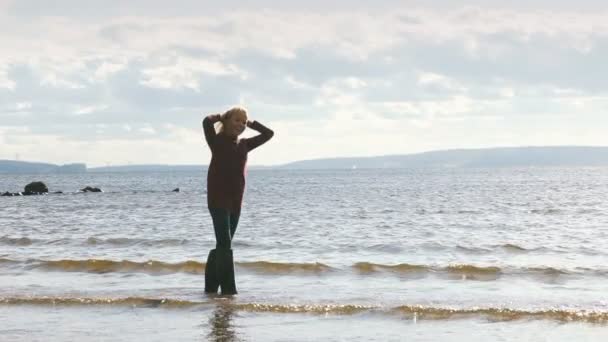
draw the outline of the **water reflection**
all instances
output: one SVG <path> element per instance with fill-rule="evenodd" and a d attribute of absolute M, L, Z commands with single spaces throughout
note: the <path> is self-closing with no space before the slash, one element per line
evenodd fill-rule
<path fill-rule="evenodd" d="M 210 332 L 208 333 L 206 341 L 222 342 L 243 341 L 237 334 L 236 329 L 232 321 L 233 316 L 235 312 L 234 308 L 229 304 L 222 303 L 217 305 L 209 319 Z"/>

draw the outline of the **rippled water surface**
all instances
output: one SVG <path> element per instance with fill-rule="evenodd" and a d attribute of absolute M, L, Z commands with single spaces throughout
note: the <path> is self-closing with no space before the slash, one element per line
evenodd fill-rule
<path fill-rule="evenodd" d="M 233 245 L 237 267 L 238 296 L 231 298 L 203 295 L 204 264 L 208 250 L 214 247 L 214 234 L 206 207 L 204 170 L 199 173 L 120 173 L 65 175 L 0 175 L 0 191 L 18 192 L 30 181 L 43 180 L 51 190 L 64 192 L 42 196 L 0 197 L 0 335 L 3 340 L 116 340 L 328 341 L 473 340 L 564 341 L 579 340 L 604 341 L 608 335 L 608 168 L 530 168 L 522 169 L 334 170 L 312 171 L 250 170 L 244 208 Z M 102 187 L 104 193 L 79 193 L 86 186 Z"/>

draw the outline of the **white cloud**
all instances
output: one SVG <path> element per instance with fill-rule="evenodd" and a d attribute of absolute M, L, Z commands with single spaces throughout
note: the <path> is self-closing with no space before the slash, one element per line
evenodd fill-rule
<path fill-rule="evenodd" d="M 78 115 L 83 115 L 90 114 L 96 112 L 102 111 L 108 107 L 107 105 L 96 105 L 94 106 L 80 106 L 74 110 L 73 114 Z"/>
<path fill-rule="evenodd" d="M 27 110 L 32 108 L 32 104 L 29 102 L 20 102 L 15 105 L 15 109 L 18 111 L 22 111 Z"/>
<path fill-rule="evenodd" d="M 339 79 L 334 79 L 330 80 L 320 87 L 319 93 L 315 101 L 316 106 L 336 106 L 341 107 L 354 106 L 358 105 L 360 101 L 359 96 L 355 91 L 350 91 L 362 86 L 362 83 L 357 83 L 356 78 L 350 77 L 349 78 Z"/>
<path fill-rule="evenodd" d="M 85 88 L 85 85 L 69 80 L 63 78 L 58 74 L 47 74 L 41 81 L 40 85 L 61 88 L 76 89 L 80 89 Z"/>
<path fill-rule="evenodd" d="M 16 84 L 15 81 L 10 79 L 7 72 L 8 67 L 7 63 L 0 60 L 0 91 L 2 88 L 10 90 L 14 90 Z"/>
<path fill-rule="evenodd" d="M 126 63 L 115 63 L 108 61 L 104 61 L 94 72 L 94 79 L 99 81 L 103 81 L 107 79 L 111 75 L 127 67 Z"/>
<path fill-rule="evenodd" d="M 199 92 L 199 87 L 200 79 L 202 75 L 220 76 L 231 75 L 237 75 L 246 80 L 247 75 L 232 64 L 223 64 L 218 62 L 184 57 L 177 57 L 175 61 L 167 61 L 167 65 L 148 67 L 142 71 L 144 78 L 140 83 L 149 87 L 165 89 L 172 89 L 189 88 Z"/>
<path fill-rule="evenodd" d="M 84 158 L 97 163 L 112 156 L 110 147 L 123 147 L 119 160 L 154 161 L 194 158 L 202 142 L 199 129 L 201 113 L 221 111 L 238 102 L 252 109 L 254 116 L 277 127 L 276 141 L 255 154 L 259 163 L 324 156 L 411 152 L 422 149 L 541 142 L 525 124 L 551 120 L 552 134 L 539 134 L 549 143 L 603 142 L 603 135 L 608 76 L 602 67 L 608 55 L 608 11 L 565 10 L 564 3 L 532 7 L 524 12 L 525 3 L 493 5 L 477 0 L 477 6 L 463 7 L 443 2 L 442 7 L 419 1 L 413 7 L 396 1 L 373 3 L 354 1 L 342 5 L 316 1 L 307 9 L 284 3 L 261 11 L 244 5 L 235 12 L 200 2 L 181 2 L 184 6 L 169 6 L 160 2 L 130 2 L 120 6 L 91 1 L 92 11 L 43 3 L 29 10 L 53 15 L 29 15 L 27 2 L 0 2 L 0 29 L 0 112 L 2 124 L 31 128 L 31 132 L 6 133 L 23 144 L 2 145 L 0 154 L 25 148 L 21 154 L 33 153 L 26 141 L 30 138 L 70 150 L 75 160 Z M 139 143 L 157 148 L 163 153 L 152 156 L 141 152 Z M 95 151 L 89 156 L 77 150 L 86 144 Z M 574 116 L 592 128 L 571 125 Z M 567 134 L 567 127 L 575 127 L 580 134 Z M 81 134 L 81 127 L 89 128 L 90 135 Z M 336 147 L 328 150 L 323 143 Z"/>
<path fill-rule="evenodd" d="M 513 98 L 515 95 L 515 91 L 513 88 L 509 87 L 507 87 L 499 89 L 499 92 L 500 96 L 507 98 Z"/>
<path fill-rule="evenodd" d="M 309 89 L 314 89 L 314 86 L 305 82 L 298 80 L 293 76 L 289 75 L 285 77 L 286 84 L 287 83 L 292 87 L 295 89 L 306 89 L 311 90 Z"/>
<path fill-rule="evenodd" d="M 463 86 L 458 84 L 458 82 L 446 76 L 435 73 L 429 72 L 420 72 L 418 78 L 418 84 L 421 86 L 426 86 L 430 88 L 436 87 L 445 89 L 451 91 L 462 92 L 466 92 L 467 89 Z"/>
<path fill-rule="evenodd" d="M 151 127 L 143 127 L 138 129 L 139 132 L 150 135 L 155 135 L 157 133 L 155 129 Z"/>

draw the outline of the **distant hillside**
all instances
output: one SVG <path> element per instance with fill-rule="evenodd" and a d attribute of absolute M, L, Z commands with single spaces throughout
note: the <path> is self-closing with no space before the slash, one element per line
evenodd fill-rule
<path fill-rule="evenodd" d="M 608 147 L 589 147 L 564 146 L 560 147 L 525 147 L 451 150 L 426 152 L 417 154 L 368 157 L 338 158 L 319 159 L 295 162 L 282 165 L 279 168 L 290 169 L 324 169 L 328 168 L 339 169 L 364 168 L 410 168 L 433 167 L 461 167 L 465 168 L 478 167 L 514 167 L 537 166 L 608 166 Z"/>
<path fill-rule="evenodd" d="M 86 165 L 81 163 L 58 165 L 46 163 L 17 161 L 9 160 L 0 160 L 0 173 L 75 173 L 79 173 L 86 172 Z"/>
<path fill-rule="evenodd" d="M 141 165 L 135 165 L 113 166 L 100 167 L 88 168 L 86 172 L 167 172 L 190 171 L 200 171 L 205 169 L 208 167 L 201 165 L 174 165 L 152 164 L 145 164 Z"/>
<path fill-rule="evenodd" d="M 525 147 L 447 150 L 404 155 L 397 155 L 366 157 L 338 158 L 317 159 L 301 161 L 275 166 L 251 166 L 250 169 L 341 169 L 364 168 L 415 168 L 436 167 L 487 168 L 510 167 L 545 166 L 608 166 L 608 147 L 589 147 L 564 146 L 560 147 Z M 176 172 L 180 171 L 199 172 L 207 169 L 207 165 L 163 165 L 159 164 L 114 166 L 87 168 L 85 164 L 72 164 L 62 165 L 4 160 L 0 160 L 0 173 L 30 173 L 115 172 Z"/>
<path fill-rule="evenodd" d="M 141 164 L 139 165 L 134 165 L 112 166 L 88 168 L 86 172 L 194 172 L 205 171 L 208 169 L 208 165 L 176 165 L 154 164 Z M 249 169 L 255 169 L 270 168 L 265 166 L 256 166 L 254 165 L 249 167 Z"/>

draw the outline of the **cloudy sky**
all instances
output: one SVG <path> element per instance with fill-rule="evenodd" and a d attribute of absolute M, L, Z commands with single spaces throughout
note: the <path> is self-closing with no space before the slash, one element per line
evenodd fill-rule
<path fill-rule="evenodd" d="M 375 0 L 243 1 L 155 0 L 0 0 L 0 158 L 60 163 L 85 162 L 91 166 L 151 163 L 180 164 L 207 164 L 210 155 L 204 143 L 200 122 L 205 114 L 222 112 L 234 105 L 245 105 L 251 116 L 276 131 L 274 140 L 250 155 L 250 164 L 280 164 L 296 160 L 343 156 L 362 156 L 413 153 L 439 149 L 542 145 L 608 145 L 608 5 L 603 1 L 517 0 L 437 1 Z"/>

